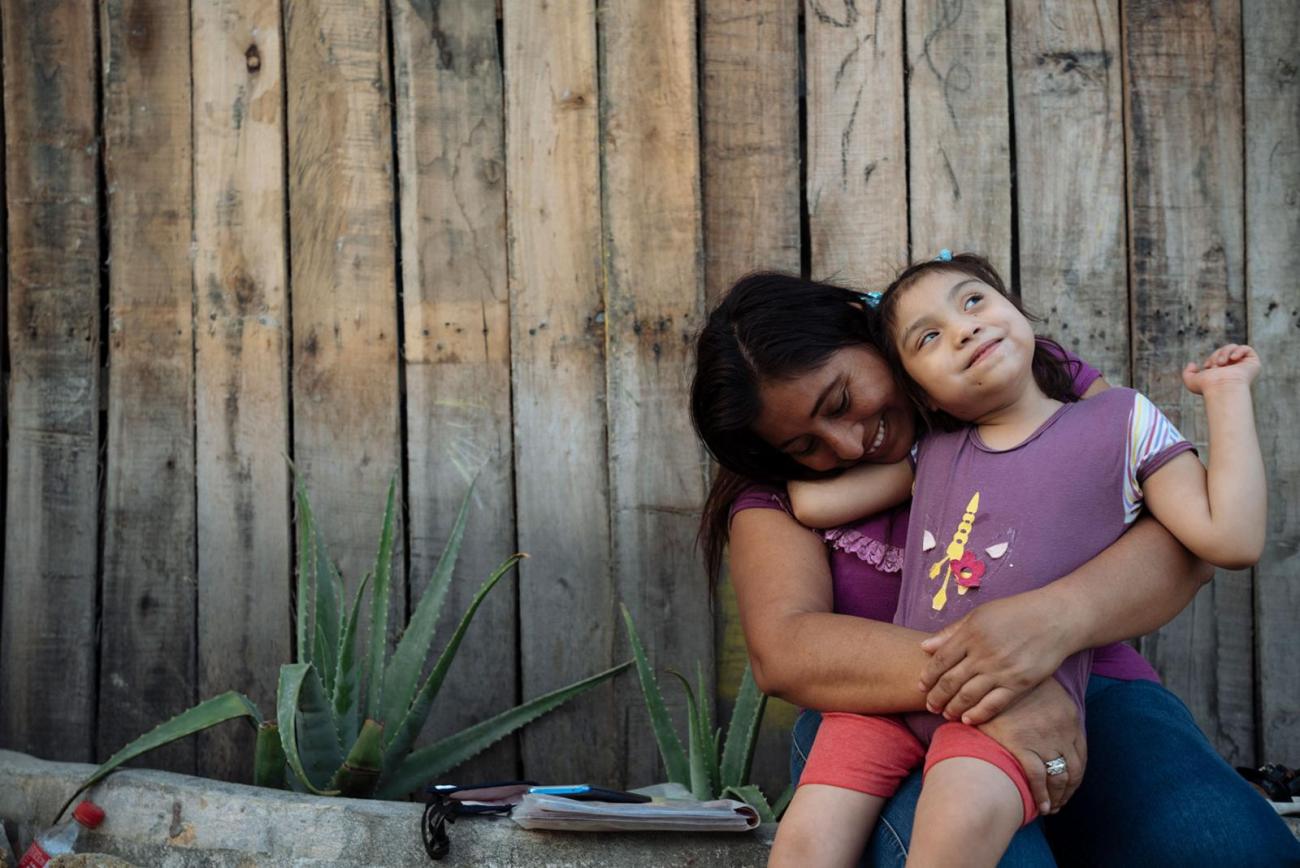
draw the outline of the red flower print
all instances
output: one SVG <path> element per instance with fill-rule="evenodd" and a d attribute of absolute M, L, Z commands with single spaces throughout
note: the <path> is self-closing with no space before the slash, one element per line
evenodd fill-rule
<path fill-rule="evenodd" d="M 973 552 L 968 550 L 963 553 L 962 558 L 950 560 L 950 567 L 955 577 L 958 585 L 969 588 L 978 588 L 981 584 L 981 579 L 986 569 L 985 564 L 976 558 Z"/>

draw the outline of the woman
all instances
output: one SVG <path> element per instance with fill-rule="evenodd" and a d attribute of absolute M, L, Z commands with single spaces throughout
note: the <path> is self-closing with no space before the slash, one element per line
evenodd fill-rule
<path fill-rule="evenodd" d="M 702 532 L 712 577 L 719 571 L 723 546 L 730 537 L 731 572 L 755 677 L 764 690 L 809 709 L 885 713 L 931 708 L 980 726 L 1021 761 L 1038 801 L 1049 801 L 1054 815 L 1019 832 L 1002 864 L 1053 865 L 1045 831 L 1062 863 L 1118 864 L 1300 863 L 1300 847 L 1262 799 L 1216 755 L 1180 702 L 1159 685 L 1154 673 L 1128 646 L 1111 644 L 1156 629 L 1178 613 L 1213 572 L 1190 557 L 1157 522 L 1144 518 L 1103 555 L 1040 590 L 983 606 L 922 648 L 923 635 L 889 624 L 898 592 L 897 556 L 906 535 L 907 505 L 824 535 L 805 529 L 783 507 L 783 482 L 829 474 L 860 461 L 888 463 L 905 458 L 917 435 L 916 416 L 882 359 L 862 297 L 844 288 L 768 273 L 742 279 L 712 313 L 698 340 L 691 409 L 699 435 L 722 466 L 706 505 Z M 866 853 L 872 864 L 902 864 L 920 784 L 915 774 L 887 806 Z M 1085 648 L 1098 648 L 1087 697 L 1088 735 L 1086 741 L 1068 699 L 1050 675 L 1067 655 Z M 796 779 L 818 723 L 816 712 L 805 712 L 796 724 L 791 773 Z M 1084 397 L 1107 386 L 1090 368 L 1078 364 L 1074 386 Z"/>

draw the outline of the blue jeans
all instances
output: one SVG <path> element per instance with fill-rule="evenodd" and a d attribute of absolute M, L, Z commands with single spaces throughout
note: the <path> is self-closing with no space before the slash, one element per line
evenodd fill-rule
<path fill-rule="evenodd" d="M 1216 754 L 1181 701 L 1162 686 L 1148 681 L 1123 681 L 1093 675 L 1087 689 L 1088 764 L 1084 781 L 1062 813 L 1035 821 L 1018 832 L 999 865 L 1020 868 L 1050 866 L 1165 866 L 1300 866 L 1300 844 L 1266 801 Z M 864 853 L 861 865 L 903 866 L 922 780 L 919 769 L 906 779 L 896 795 L 887 802 Z M 821 720 L 818 713 L 805 710 L 796 721 L 791 756 L 791 780 L 797 780 Z"/>

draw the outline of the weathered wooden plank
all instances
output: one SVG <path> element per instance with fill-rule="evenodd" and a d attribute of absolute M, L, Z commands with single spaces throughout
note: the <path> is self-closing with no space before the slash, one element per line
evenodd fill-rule
<path fill-rule="evenodd" d="M 3 532 L 5 517 L 8 462 L 8 400 L 0 400 L 0 540 L 4 539 Z M 8 268 L 0 269 L 0 292 L 5 296 L 0 302 L 0 335 L 5 336 L 0 342 L 0 376 L 6 384 L 9 380 L 8 299 Z M 6 210 L 0 217 L 4 224 L 0 231 L 0 258 L 8 263 L 8 214 Z M 0 129 L 3 124 L 3 84 L 4 80 L 3 61 L 4 56 L 3 37 L 0 32 Z M 4 626 L 4 569 L 0 563 L 0 634 Z M 0 203 L 7 203 L 7 192 L 5 188 L 5 173 L 0 169 Z M 3 639 L 0 637 L 0 667 L 3 667 Z M 4 725 L 0 717 L 0 743 L 3 743 Z M 3 8 L 0 6 L 0 20 L 3 16 Z M 5 683 L 0 677 L 0 687 Z"/>
<path fill-rule="evenodd" d="M 604 318 L 601 258 L 595 15 L 591 0 L 544 4 L 518 0 L 504 5 L 507 147 L 507 206 L 510 217 L 510 286 L 518 544 L 533 557 L 521 567 L 520 603 L 522 688 L 526 699 L 612 664 L 617 625 L 611 577 L 605 431 Z M 598 779 L 621 783 L 626 737 L 613 701 L 613 685 L 606 685 L 523 731 L 522 746 L 524 774 L 542 780 Z"/>
<path fill-rule="evenodd" d="M 914 258 L 932 258 L 941 248 L 981 252 L 988 257 L 1003 275 L 1011 274 L 1011 178 L 1006 11 L 1002 3 L 954 3 L 943 0 L 916 0 L 907 4 L 908 112 L 911 241 Z"/>
<path fill-rule="evenodd" d="M 700 22 L 702 110 L 702 173 L 706 299 L 711 307 L 741 275 L 761 268 L 800 272 L 802 251 L 799 161 L 799 0 L 701 0 Z M 720 712 L 728 711 L 726 692 L 739 683 L 745 660 L 727 648 L 744 647 L 738 616 L 727 614 L 725 581 L 715 609 Z M 780 715 L 769 713 L 759 738 L 751 778 L 771 793 L 788 779 L 788 728 L 781 725 Z"/>
<path fill-rule="evenodd" d="M 701 0 L 703 185 L 706 293 L 714 303 L 739 276 L 763 268 L 797 272 L 800 268 L 799 117 L 798 0 Z"/>
<path fill-rule="evenodd" d="M 8 341 L 10 360 L 3 622 L 0 643 L 0 744 L 45 757 L 84 761 L 93 759 L 97 644 L 95 640 L 97 581 L 100 307 L 95 59 L 95 18 L 91 2 L 0 2 L 3 21 L 5 160 L 8 221 Z"/>
<path fill-rule="evenodd" d="M 1019 290 L 1028 307 L 1047 321 L 1040 327 L 1101 370 L 1113 384 L 1129 381 L 1128 308 L 1125 236 L 1123 93 L 1118 10 L 1115 0 L 1087 5 L 1056 0 L 1013 0 L 1010 18 L 1016 152 Z"/>
<path fill-rule="evenodd" d="M 715 669 L 708 582 L 694 546 L 698 510 L 707 490 L 707 461 L 692 428 L 687 408 L 693 361 L 693 338 L 702 318 L 703 278 L 694 5 L 688 0 L 640 0 L 608 5 L 601 19 L 601 86 L 604 224 L 607 285 L 607 386 L 611 525 L 616 593 L 632 613 L 648 652 L 659 665 L 691 672 L 698 661 L 710 680 Z M 665 780 L 638 683 L 623 678 L 617 688 L 619 710 L 628 718 L 624 778 L 633 783 Z M 684 732 L 685 696 L 672 688 L 666 695 Z"/>
<path fill-rule="evenodd" d="M 1124 4 L 1129 176 L 1129 236 L 1134 386 L 1151 397 L 1205 456 L 1206 430 L 1202 401 L 1182 388 L 1180 370 L 1187 361 L 1201 358 L 1217 344 L 1246 338 L 1243 273 L 1242 74 L 1239 4 L 1209 0 L 1172 5 L 1147 1 Z M 1240 688 L 1254 676 L 1250 645 L 1238 637 L 1252 618 L 1249 574 L 1221 573 L 1179 618 L 1142 642 L 1141 648 L 1156 665 L 1169 687 L 1184 699 L 1222 754 L 1231 761 L 1249 761 L 1253 750 L 1253 709 L 1248 692 Z"/>
<path fill-rule="evenodd" d="M 198 689 L 203 699 L 232 688 L 247 693 L 266 715 L 272 714 L 279 665 L 291 659 L 289 594 L 291 563 L 288 388 L 284 148 L 283 54 L 279 0 L 222 0 L 193 4 L 195 258 L 194 262 L 198 552 Z M 206 776 L 245 781 L 251 778 L 253 735 L 248 727 L 231 725 L 199 736 L 198 771 Z"/>
<path fill-rule="evenodd" d="M 286 52 L 289 201 L 290 291 L 292 314 L 292 397 L 294 463 L 310 492 L 315 515 L 332 556 L 341 565 L 349 598 L 376 555 L 387 488 L 391 480 L 401 481 L 393 165 L 386 26 L 382 0 L 288 0 L 283 4 Z M 390 642 L 405 623 L 406 606 L 404 533 L 399 525 L 395 537 L 389 619 Z"/>
<path fill-rule="evenodd" d="M 188 9 L 165 0 L 112 0 L 100 6 L 104 65 L 104 127 L 109 239 L 109 364 L 99 711 L 96 753 L 106 758 L 134 738 L 194 704 L 196 695 L 193 337 L 191 241 L 191 105 Z M 185 740 L 149 755 L 150 767 L 194 773 L 195 741 Z"/>
<path fill-rule="evenodd" d="M 812 275 L 864 288 L 881 287 L 908 261 L 907 199 L 906 106 L 904 90 L 903 5 L 878 3 L 870 12 L 853 0 L 807 0 L 805 7 L 805 73 L 807 84 L 807 199 Z"/>
<path fill-rule="evenodd" d="M 1245 65 L 1246 285 L 1249 339 L 1264 360 L 1264 370 L 1256 389 L 1255 408 L 1269 479 L 1269 526 L 1266 551 L 1255 571 L 1255 625 L 1260 718 L 1258 722 L 1258 761 L 1283 761 L 1300 756 L 1300 664 L 1294 652 L 1293 626 L 1300 604 L 1300 470 L 1300 449 L 1294 436 L 1300 425 L 1295 399 L 1300 392 L 1300 364 L 1294 355 L 1300 332 L 1300 194 L 1300 35 L 1300 8 L 1285 0 L 1245 0 L 1242 7 Z"/>
<path fill-rule="evenodd" d="M 456 576 L 444 607 L 437 647 L 448 638 L 482 580 L 514 550 L 515 535 L 510 402 L 509 315 L 506 261 L 503 101 L 494 6 L 471 0 L 431 4 L 399 0 L 392 5 L 405 323 L 404 350 L 409 468 L 412 601 L 423 591 L 443 548 L 470 480 L 476 478 L 475 493 Z M 510 579 L 497 589 L 478 613 L 463 650 L 442 689 L 427 734 L 438 738 L 517 703 L 517 583 Z M 451 775 L 460 780 L 505 779 L 517 775 L 518 741 L 511 737 Z"/>

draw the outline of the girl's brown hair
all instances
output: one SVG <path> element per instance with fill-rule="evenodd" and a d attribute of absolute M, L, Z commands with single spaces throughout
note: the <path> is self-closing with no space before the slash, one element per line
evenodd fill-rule
<path fill-rule="evenodd" d="M 950 259 L 936 259 L 914 263 L 899 274 L 883 293 L 879 308 L 884 337 L 881 341 L 882 349 L 903 390 L 918 410 L 927 427 L 934 430 L 954 430 L 968 424 L 945 412 L 930 408 L 927 394 L 904 368 L 894 336 L 897 326 L 897 306 L 902 294 L 926 274 L 936 271 L 953 272 L 972 277 L 992 288 L 1005 298 L 1031 323 L 1039 323 L 1043 320 L 1026 310 L 1018 297 L 1010 293 L 1001 277 L 987 259 L 972 253 L 953 254 Z M 1038 336 L 1032 361 L 1032 371 L 1037 385 L 1048 397 L 1068 403 L 1080 400 L 1075 391 L 1075 366 L 1061 346 L 1049 338 Z"/>

